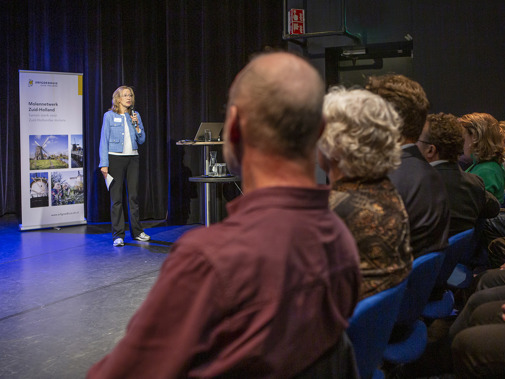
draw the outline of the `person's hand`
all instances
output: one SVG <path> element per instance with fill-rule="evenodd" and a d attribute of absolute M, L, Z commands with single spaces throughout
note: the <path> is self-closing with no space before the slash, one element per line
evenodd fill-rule
<path fill-rule="evenodd" d="M 101 170 L 102 174 L 106 180 L 108 173 L 108 167 L 101 167 Z"/>
<path fill-rule="evenodd" d="M 505 263 L 500 266 L 500 270 L 505 270 Z"/>
<path fill-rule="evenodd" d="M 502 318 L 505 322 L 505 304 L 502 304 L 502 313 L 503 311 L 502 316 Z"/>
<path fill-rule="evenodd" d="M 136 125 L 136 129 L 137 133 L 140 133 L 141 130 L 140 129 L 137 114 L 136 112 L 132 112 L 131 118 L 134 125 Z"/>
<path fill-rule="evenodd" d="M 137 114 L 136 112 L 132 112 L 131 119 L 132 119 L 132 123 L 139 125 L 138 124 L 138 119 Z"/>

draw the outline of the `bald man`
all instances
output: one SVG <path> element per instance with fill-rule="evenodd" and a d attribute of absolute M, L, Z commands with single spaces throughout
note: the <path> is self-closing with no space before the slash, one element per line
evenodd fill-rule
<path fill-rule="evenodd" d="M 89 370 L 89 377 L 272 377 L 291 377 L 309 368 L 337 346 L 358 299 L 361 280 L 358 253 L 353 237 L 343 223 L 328 207 L 329 188 L 319 188 L 315 181 L 315 145 L 324 127 L 322 112 L 324 87 L 318 72 L 302 58 L 286 53 L 272 53 L 258 56 L 239 73 L 231 86 L 224 129 L 224 155 L 231 172 L 241 176 L 244 195 L 228 204 L 228 217 L 220 223 L 188 232 L 177 241 L 162 267 L 157 281 L 140 308 L 129 323 L 126 334 L 113 351 Z"/>

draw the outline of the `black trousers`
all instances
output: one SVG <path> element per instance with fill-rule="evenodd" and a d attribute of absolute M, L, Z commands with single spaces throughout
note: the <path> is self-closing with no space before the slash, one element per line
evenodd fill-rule
<path fill-rule="evenodd" d="M 114 179 L 109 188 L 111 203 L 111 219 L 113 239 L 125 237 L 125 224 L 123 206 L 123 192 L 125 180 L 127 185 L 127 194 L 129 210 L 129 226 L 132 239 L 143 232 L 143 230 L 140 224 L 138 198 L 139 164 L 139 155 L 134 155 L 122 156 L 109 154 L 109 165 L 108 172 Z"/>

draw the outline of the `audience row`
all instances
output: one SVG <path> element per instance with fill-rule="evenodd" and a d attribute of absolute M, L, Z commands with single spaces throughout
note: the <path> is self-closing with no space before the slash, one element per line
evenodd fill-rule
<path fill-rule="evenodd" d="M 488 114 L 474 113 L 458 118 L 449 114 L 428 114 L 430 104 L 420 84 L 402 75 L 370 76 L 364 89 L 331 88 L 325 96 L 323 82 L 315 69 L 303 59 L 288 53 L 278 52 L 256 56 L 236 77 L 230 89 L 224 131 L 224 155 L 231 172 L 241 177 L 244 195 L 228 204 L 228 217 L 220 223 L 188 232 L 174 244 L 153 288 L 129 324 L 125 335 L 112 352 L 91 368 L 88 377 L 322 377 L 356 377 L 345 331 L 357 301 L 399 284 L 409 276 L 414 258 L 446 248 L 449 237 L 499 215 L 505 184 L 503 140 L 498 121 Z M 455 358 L 462 363 L 457 370 L 463 376 L 487 366 L 487 355 L 479 354 L 465 342 L 476 310 L 467 308 L 454 328 Z M 319 165 L 328 173 L 329 187 L 318 186 L 315 181 L 316 154 Z M 481 277 L 482 284 L 487 276 L 505 284 L 505 276 L 490 271 Z M 460 168 L 460 155 L 472 161 L 465 172 Z M 485 300 L 471 300 L 469 304 L 483 304 Z M 488 370 L 502 370 L 504 366 L 494 365 Z M 492 299 L 505 301 L 505 286 L 502 297 Z M 481 288 L 474 297 L 489 290 Z"/>

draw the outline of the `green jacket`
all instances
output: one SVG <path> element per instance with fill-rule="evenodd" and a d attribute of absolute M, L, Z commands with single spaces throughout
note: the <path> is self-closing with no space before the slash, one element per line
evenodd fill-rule
<path fill-rule="evenodd" d="M 494 195 L 501 204 L 504 202 L 505 178 L 505 171 L 502 165 L 501 165 L 495 161 L 485 161 L 483 162 L 475 162 L 465 171 L 477 175 L 483 179 L 485 185 L 485 189 Z"/>

